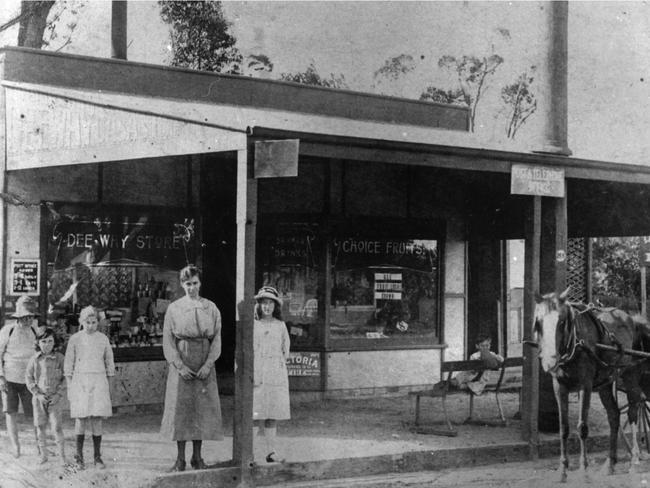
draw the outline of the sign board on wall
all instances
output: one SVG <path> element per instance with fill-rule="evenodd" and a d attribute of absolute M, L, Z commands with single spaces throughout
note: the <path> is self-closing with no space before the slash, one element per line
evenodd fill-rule
<path fill-rule="evenodd" d="M 565 174 L 564 169 L 555 168 L 532 165 L 513 164 L 511 170 L 511 194 L 531 195 L 536 196 L 556 197 L 561 198 L 565 196 Z"/>
<path fill-rule="evenodd" d="M 287 367 L 289 376 L 320 376 L 321 371 L 320 362 L 320 353 L 316 352 L 290 352 L 289 356 L 287 359 Z"/>
<path fill-rule="evenodd" d="M 226 130 L 211 126 L 204 119 L 192 120 L 174 104 L 166 100 L 164 108 L 155 108 L 153 99 L 146 97 L 138 97 L 88 91 L 39 86 L 39 89 L 51 91 L 51 95 L 24 90 L 14 86 L 6 89 L 6 149 L 7 169 L 21 169 L 141 158 L 240 150 L 246 148 L 246 134 L 241 130 Z"/>
<path fill-rule="evenodd" d="M 12 259 L 11 263 L 8 295 L 19 295 L 26 294 L 32 296 L 38 296 L 40 291 L 40 260 L 36 259 Z"/>

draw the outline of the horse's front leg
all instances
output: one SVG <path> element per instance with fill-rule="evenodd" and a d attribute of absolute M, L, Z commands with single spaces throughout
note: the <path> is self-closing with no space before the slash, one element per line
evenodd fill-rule
<path fill-rule="evenodd" d="M 579 463 L 580 469 L 585 473 L 588 465 L 586 444 L 589 432 L 588 431 L 588 420 L 590 405 L 592 391 L 591 389 L 591 385 L 587 385 L 579 390 L 579 415 L 577 428 L 580 441 L 580 459 Z"/>
<path fill-rule="evenodd" d="M 603 388 L 599 390 L 599 395 L 602 403 L 607 413 L 608 421 L 610 429 L 610 446 L 608 459 L 603 467 L 603 472 L 609 475 L 614 474 L 614 467 L 617 461 L 617 443 L 620 420 L 620 414 L 614 393 L 613 388 Z"/>
<path fill-rule="evenodd" d="M 556 377 L 553 377 L 553 386 L 559 414 L 560 440 L 560 482 L 566 482 L 567 480 L 568 461 L 567 452 L 567 442 L 569 434 L 568 411 L 568 389 L 559 383 Z"/>

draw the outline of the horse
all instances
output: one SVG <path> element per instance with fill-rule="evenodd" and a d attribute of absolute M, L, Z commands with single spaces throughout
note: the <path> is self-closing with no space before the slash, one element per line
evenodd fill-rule
<path fill-rule="evenodd" d="M 552 375 L 554 393 L 558 407 L 560 427 L 560 482 L 566 482 L 568 466 L 566 447 L 569 434 L 568 413 L 568 393 L 577 391 L 579 395 L 579 416 L 577 428 L 580 441 L 580 468 L 586 476 L 587 463 L 586 442 L 588 435 L 588 416 L 592 392 L 596 390 L 607 413 L 610 432 L 608 458 L 603 467 L 605 474 L 613 474 L 617 458 L 617 443 L 620 419 L 614 384 L 622 384 L 630 406 L 628 416 L 632 431 L 632 450 L 631 471 L 639 462 L 640 452 L 636 437 L 638 409 L 645 399 L 640 386 L 640 379 L 647 363 L 623 351 L 633 350 L 650 351 L 650 332 L 645 321 L 639 316 L 633 317 L 618 309 L 600 309 L 580 303 L 572 303 L 567 300 L 569 289 L 559 294 L 555 292 L 536 297 L 533 329 L 535 340 L 532 344 L 538 347 L 543 370 Z"/>

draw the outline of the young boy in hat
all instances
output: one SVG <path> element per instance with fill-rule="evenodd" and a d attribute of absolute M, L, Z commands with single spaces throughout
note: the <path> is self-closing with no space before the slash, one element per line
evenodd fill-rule
<path fill-rule="evenodd" d="M 14 456 L 19 457 L 21 453 L 18 435 L 17 416 L 19 402 L 21 403 L 26 417 L 32 417 L 32 396 L 27 388 L 25 380 L 27 365 L 33 354 L 34 342 L 37 335 L 37 327 L 33 322 L 37 315 L 34 311 L 35 303 L 29 296 L 23 295 L 17 300 L 15 312 L 11 316 L 16 322 L 6 324 L 0 331 L 0 389 L 2 393 L 3 412 L 5 412 L 7 431 L 12 447 Z"/>

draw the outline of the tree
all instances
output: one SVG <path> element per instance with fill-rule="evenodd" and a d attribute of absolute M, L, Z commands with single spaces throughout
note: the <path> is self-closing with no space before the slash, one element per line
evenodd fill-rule
<path fill-rule="evenodd" d="M 292 73 L 283 73 L 279 76 L 281 80 L 286 81 L 332 88 L 348 88 L 347 84 L 343 75 L 340 73 L 337 77 L 331 72 L 328 78 L 322 77 L 318 72 L 313 61 L 312 61 L 304 72 Z"/>
<path fill-rule="evenodd" d="M 463 106 L 467 106 L 463 92 L 459 89 L 445 90 L 436 87 L 430 86 L 423 92 L 422 92 L 419 99 L 424 101 L 428 101 L 440 103 L 460 105 Z"/>
<path fill-rule="evenodd" d="M 640 311 L 639 300 L 641 287 L 639 261 L 638 255 L 639 247 L 639 239 L 635 237 L 608 237 L 594 239 L 592 248 L 593 256 L 592 260 L 593 274 L 592 292 L 594 297 L 607 306 L 616 306 L 631 311 Z"/>
<path fill-rule="evenodd" d="M 531 89 L 531 86 L 534 80 L 534 73 L 537 68 L 533 65 L 527 70 L 520 74 L 515 82 L 502 88 L 501 93 L 501 97 L 506 107 L 506 134 L 508 138 L 514 139 L 518 130 L 536 110 L 537 106 L 537 101 L 535 96 Z"/>
<path fill-rule="evenodd" d="M 226 20 L 222 9 L 221 2 L 209 0 L 201 1 L 173 1 L 159 0 L 162 20 L 170 26 L 170 33 L 172 49 L 171 65 L 199 70 L 237 74 L 241 73 L 242 56 L 235 46 L 236 40 L 229 32 L 231 24 Z"/>
<path fill-rule="evenodd" d="M 383 66 L 378 69 L 374 74 L 375 79 L 382 77 L 392 80 L 396 80 L 403 75 L 412 71 L 417 67 L 414 58 L 410 55 L 402 54 L 400 55 L 386 60 Z"/>
<path fill-rule="evenodd" d="M 249 72 L 256 73 L 269 73 L 273 71 L 273 64 L 268 56 L 263 54 L 251 54 L 246 57 L 247 60 L 246 67 Z"/>
<path fill-rule="evenodd" d="M 497 54 L 493 54 L 488 57 L 480 57 L 465 55 L 459 58 L 449 55 L 442 56 L 437 63 L 439 67 L 447 70 L 455 75 L 458 86 L 456 90 L 461 92 L 464 104 L 470 108 L 469 127 L 470 132 L 474 132 L 476 115 L 478 106 L 485 92 L 489 85 L 489 79 L 503 63 L 504 59 Z M 446 91 L 433 86 L 428 86 L 419 98 L 424 100 L 428 93 L 440 95 Z M 455 95 L 455 91 L 450 92 Z"/>
<path fill-rule="evenodd" d="M 39 49 L 44 48 L 52 49 L 57 51 L 62 49 L 70 43 L 74 32 L 77 26 L 77 17 L 80 10 L 84 7 L 85 3 L 77 0 L 71 1 L 22 1 L 20 11 L 9 20 L 0 26 L 0 33 L 18 24 L 17 46 L 27 47 Z M 67 29 L 61 36 L 59 32 L 59 26 L 63 24 Z M 62 42 L 54 43 L 55 39 Z"/>
<path fill-rule="evenodd" d="M 39 49 L 43 47 L 44 43 L 44 33 L 47 26 L 47 18 L 51 9 L 54 5 L 55 1 L 29 1 L 23 0 L 21 3 L 21 12 L 19 21 L 18 46 L 29 47 Z"/>

